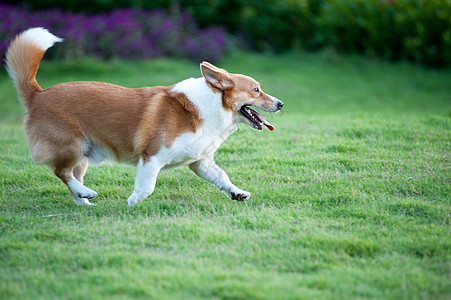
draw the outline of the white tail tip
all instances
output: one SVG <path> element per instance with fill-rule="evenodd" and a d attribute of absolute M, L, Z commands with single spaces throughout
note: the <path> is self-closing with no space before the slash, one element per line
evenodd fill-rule
<path fill-rule="evenodd" d="M 54 45 L 54 43 L 63 41 L 63 39 L 56 36 L 51 33 L 46 29 L 41 27 L 37 27 L 35 28 L 31 28 L 25 31 L 21 34 L 21 38 L 26 39 L 30 41 L 34 44 L 40 48 L 45 51 L 46 50 Z"/>

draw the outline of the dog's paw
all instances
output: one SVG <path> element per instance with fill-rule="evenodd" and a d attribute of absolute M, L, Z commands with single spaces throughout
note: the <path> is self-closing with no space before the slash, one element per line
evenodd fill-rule
<path fill-rule="evenodd" d="M 244 201 L 249 199 L 251 195 L 249 192 L 241 190 L 237 190 L 235 191 L 231 191 L 231 193 L 230 198 L 237 201 Z"/>
<path fill-rule="evenodd" d="M 80 198 L 91 199 L 97 196 L 98 194 L 98 193 L 92 190 L 88 189 L 90 191 L 84 191 L 83 193 L 79 193 L 76 195 Z"/>
<path fill-rule="evenodd" d="M 131 207 L 135 205 L 139 202 L 137 198 L 134 195 L 130 196 L 127 200 L 127 204 L 130 208 Z"/>
<path fill-rule="evenodd" d="M 88 188 L 82 184 L 77 180 L 74 178 L 67 183 L 68 186 L 74 196 L 75 199 L 75 197 L 82 198 L 91 199 L 97 196 L 99 194 L 98 193 Z"/>
<path fill-rule="evenodd" d="M 91 206 L 95 206 L 97 205 L 92 203 L 86 198 L 84 198 L 76 196 L 77 197 L 73 197 L 74 201 L 77 205 L 84 205 Z"/>

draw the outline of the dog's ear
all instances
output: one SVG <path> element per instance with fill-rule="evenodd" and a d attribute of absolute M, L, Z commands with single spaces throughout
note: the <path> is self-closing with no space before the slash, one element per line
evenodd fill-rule
<path fill-rule="evenodd" d="M 207 62 L 201 62 L 200 66 L 202 74 L 206 81 L 216 88 L 222 90 L 227 90 L 233 88 L 235 84 L 234 83 L 228 72 L 213 65 Z"/>

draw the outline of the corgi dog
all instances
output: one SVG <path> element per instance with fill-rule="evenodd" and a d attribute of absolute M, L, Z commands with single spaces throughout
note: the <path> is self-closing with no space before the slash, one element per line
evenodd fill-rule
<path fill-rule="evenodd" d="M 136 165 L 136 178 L 133 192 L 127 200 L 127 205 L 132 206 L 142 201 L 154 191 L 158 173 L 162 170 L 187 165 L 198 176 L 215 185 L 226 195 L 234 200 L 247 200 L 251 194 L 236 187 L 225 172 L 214 162 L 214 154 L 224 140 L 237 129 L 237 123 L 243 122 L 258 130 L 264 125 L 272 131 L 274 127 L 250 106 L 269 112 L 277 112 L 284 106 L 280 100 L 263 92 L 258 82 L 250 77 L 238 74 L 232 74 L 207 62 L 200 63 L 202 77 L 186 79 L 174 85 L 137 88 L 128 88 L 102 82 L 71 82 L 58 84 L 46 89 L 41 88 L 36 79 L 36 73 L 46 49 L 63 40 L 43 28 L 31 28 L 18 35 L 11 43 L 6 53 L 6 67 L 26 111 L 25 126 L 28 147 L 32 160 L 37 164 L 47 165 L 67 185 L 76 204 L 83 205 L 94 205 L 89 201 L 98 194 L 82 183 L 89 164 L 97 164 L 105 160 L 113 160 Z"/>

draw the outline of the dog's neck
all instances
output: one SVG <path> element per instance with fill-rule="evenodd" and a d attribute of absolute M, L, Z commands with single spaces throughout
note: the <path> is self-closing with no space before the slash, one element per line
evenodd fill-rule
<path fill-rule="evenodd" d="M 232 112 L 225 110 L 222 104 L 222 93 L 212 91 L 208 86 L 204 78 L 200 77 L 201 78 L 190 78 L 178 83 L 173 87 L 172 91 L 184 93 L 191 102 L 195 105 L 199 112 L 200 119 L 209 127 L 220 127 L 216 129 L 224 131 L 230 127 L 236 127 Z"/>

